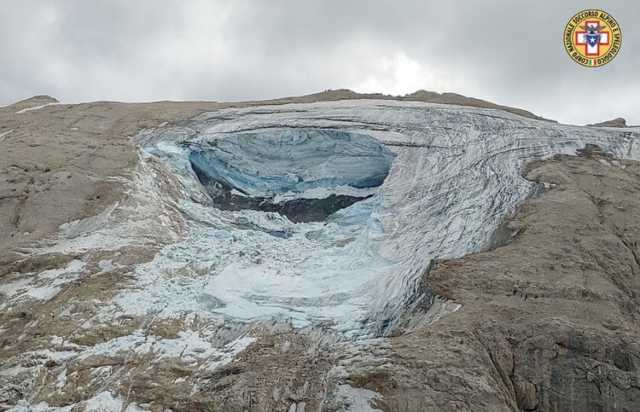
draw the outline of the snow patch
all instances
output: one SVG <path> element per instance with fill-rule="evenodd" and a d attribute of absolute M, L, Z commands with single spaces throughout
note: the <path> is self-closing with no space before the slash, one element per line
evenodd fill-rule
<path fill-rule="evenodd" d="M 19 278 L 0 285 L 0 294 L 5 296 L 6 301 L 0 305 L 0 309 L 5 308 L 11 303 L 27 299 L 31 299 L 47 301 L 55 297 L 61 291 L 63 286 L 79 278 L 85 267 L 85 263 L 81 260 L 75 259 L 68 263 L 66 267 L 58 269 L 47 270 L 35 275 L 29 273 L 25 274 L 16 274 Z"/>
<path fill-rule="evenodd" d="M 122 399 L 118 397 L 114 397 L 110 392 L 105 391 L 99 393 L 95 396 L 85 402 L 85 412 L 118 412 L 122 410 L 123 403 Z"/>
<path fill-rule="evenodd" d="M 348 412 L 383 412 L 379 409 L 371 407 L 373 402 L 383 397 L 379 393 L 363 388 L 355 388 L 349 385 L 343 384 L 345 385 L 338 385 L 336 394 L 342 402 L 345 409 L 344 410 Z"/>
<path fill-rule="evenodd" d="M 16 112 L 16 114 L 23 114 L 28 112 L 33 111 L 39 110 L 46 107 L 54 105 L 58 105 L 62 103 L 56 102 L 51 102 L 53 103 L 48 103 L 41 105 L 22 109 Z"/>
<path fill-rule="evenodd" d="M 12 129 L 1 133 L 0 134 L 0 142 L 4 141 L 6 137 L 7 136 L 14 131 Z"/>
<path fill-rule="evenodd" d="M 7 412 L 70 412 L 76 410 L 81 410 L 85 412 L 144 412 L 145 410 L 141 408 L 135 403 L 130 403 L 124 409 L 125 402 L 120 396 L 114 396 L 111 392 L 103 391 L 85 401 L 62 407 L 50 407 L 45 401 L 31 406 L 26 400 L 20 400 L 18 404 Z"/>
<path fill-rule="evenodd" d="M 111 356 L 125 352 L 140 355 L 153 353 L 155 359 L 172 358 L 179 358 L 188 363 L 192 363 L 207 360 L 203 368 L 212 369 L 225 365 L 233 360 L 235 356 L 244 350 L 256 339 L 248 336 L 241 337 L 220 348 L 216 348 L 208 339 L 199 332 L 187 330 L 178 333 L 178 337 L 174 339 L 169 339 L 151 335 L 145 335 L 143 331 L 138 331 L 130 335 L 119 337 L 97 345 L 84 351 L 77 358 L 84 359 L 94 356 Z"/>

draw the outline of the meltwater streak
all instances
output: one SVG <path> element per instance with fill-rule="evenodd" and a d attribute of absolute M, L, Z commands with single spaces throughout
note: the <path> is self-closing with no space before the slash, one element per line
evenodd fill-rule
<path fill-rule="evenodd" d="M 619 157 L 640 159 L 637 131 L 569 126 L 534 120 L 495 110 L 418 103 L 361 100 L 275 106 L 264 112 L 254 108 L 221 110 L 200 116 L 184 124 L 145 132 L 138 140 L 148 155 L 160 159 L 182 182 L 187 191 L 179 206 L 188 217 L 188 231 L 179 241 L 164 248 L 153 261 L 138 268 L 136 274 L 140 289 L 123 292 L 116 301 L 124 311 L 139 313 L 152 310 L 163 317 L 191 311 L 207 316 L 225 316 L 240 321 L 277 318 L 290 319 L 297 327 L 329 321 L 334 328 L 352 336 L 380 335 L 391 331 L 399 317 L 416 297 L 418 281 L 433 258 L 459 257 L 487 246 L 500 221 L 533 192 L 535 185 L 521 177 L 520 170 L 525 161 L 548 157 L 557 153 L 572 154 L 590 142 Z M 221 210 L 206 204 L 204 191 L 188 160 L 193 148 L 216 144 L 249 133 L 258 153 L 274 149 L 273 145 L 311 134 L 336 133 L 365 135 L 378 140 L 394 155 L 388 176 L 370 197 L 330 215 L 325 221 L 295 223 L 277 214 L 251 210 Z M 318 163 L 311 145 L 306 156 L 291 157 L 291 168 L 303 171 Z M 354 190 L 348 185 L 313 188 L 320 199 L 336 192 Z M 286 194 L 291 198 L 310 196 L 303 190 Z M 242 149 L 229 155 L 242 156 Z M 255 184 L 244 191 L 258 190 Z"/>

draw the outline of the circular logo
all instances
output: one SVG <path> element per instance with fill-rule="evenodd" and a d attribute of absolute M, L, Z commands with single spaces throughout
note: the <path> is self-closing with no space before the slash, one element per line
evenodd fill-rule
<path fill-rule="evenodd" d="M 579 12 L 572 17 L 567 24 L 564 31 L 564 46 L 567 52 L 572 59 L 579 64 L 589 67 L 597 67 L 605 65 L 615 58 L 621 48 L 622 34 L 620 27 L 617 22 L 611 15 L 604 11 L 596 9 L 587 9 Z"/>

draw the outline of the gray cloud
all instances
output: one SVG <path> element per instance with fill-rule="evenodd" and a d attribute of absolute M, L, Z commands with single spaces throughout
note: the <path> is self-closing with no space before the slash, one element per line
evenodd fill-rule
<path fill-rule="evenodd" d="M 260 1 L 236 0 L 232 1 L 124 0 L 105 1 L 59 0 L 44 1 L 14 0 L 12 4 L 5 4 L 0 15 L 0 105 L 36 94 L 50 94 L 65 102 L 100 100 L 144 101 L 173 99 L 244 100 L 298 95 L 333 88 L 347 87 L 361 92 L 378 91 L 400 95 L 421 88 L 438 91 L 452 91 L 534 111 L 540 115 L 572 123 L 589 123 L 621 115 L 640 125 L 640 34 L 636 22 L 640 21 L 640 5 L 629 1 L 608 1 L 593 5 L 611 12 L 623 28 L 623 49 L 611 64 L 597 69 L 582 68 L 567 58 L 562 43 L 562 31 L 567 20 L 578 10 L 590 6 L 576 0 L 550 3 L 487 0 L 482 2 L 406 1 Z"/>

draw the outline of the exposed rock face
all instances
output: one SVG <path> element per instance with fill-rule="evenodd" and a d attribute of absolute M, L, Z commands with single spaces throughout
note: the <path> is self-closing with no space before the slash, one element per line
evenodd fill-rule
<path fill-rule="evenodd" d="M 393 339 L 385 367 L 372 367 L 368 374 L 360 375 L 368 364 L 352 366 L 360 384 L 383 394 L 382 410 L 429 410 L 632 411 L 640 405 L 640 386 L 638 378 L 640 363 L 640 318 L 638 292 L 640 288 L 640 215 L 640 163 L 620 162 L 598 156 L 586 158 L 559 156 L 554 159 L 529 165 L 525 174 L 528 179 L 546 184 L 549 188 L 541 197 L 527 201 L 508 225 L 519 233 L 504 247 L 454 260 L 441 261 L 423 280 L 435 293 L 462 304 L 462 309 L 427 327 Z"/>
<path fill-rule="evenodd" d="M 484 100 L 469 97 L 454 93 L 439 93 L 422 90 L 407 95 L 402 98 L 403 100 L 412 101 L 418 101 L 445 104 L 450 104 L 474 107 L 483 108 L 499 109 L 529 118 L 543 120 L 548 120 L 522 109 L 500 105 Z"/>
<path fill-rule="evenodd" d="M 361 99 L 412 101 L 452 105 L 457 105 L 482 108 L 498 109 L 513 113 L 522 116 L 534 119 L 552 121 L 544 118 L 522 109 L 513 107 L 500 105 L 484 100 L 465 96 L 455 93 L 439 93 L 425 90 L 421 90 L 402 96 L 396 96 L 386 95 L 379 93 L 359 93 L 346 89 L 339 89 L 337 90 L 328 90 L 323 92 L 300 97 L 277 99 L 271 102 L 280 104 L 285 103 L 307 103 L 321 101 L 331 101 Z"/>
<path fill-rule="evenodd" d="M 598 123 L 588 125 L 588 126 L 597 127 L 618 127 L 622 128 L 627 127 L 625 118 L 616 118 L 614 119 Z"/>
<path fill-rule="evenodd" d="M 375 99 L 342 101 L 347 90 L 320 94 L 328 103 L 307 104 L 308 96 L 259 104 L 182 103 L 62 105 L 44 97 L 0 109 L 0 144 L 9 148 L 0 158 L 0 203 L 2 260 L 0 283 L 0 407 L 19 411 L 55 407 L 77 410 L 227 410 L 231 411 L 480 410 L 635 410 L 638 403 L 638 324 L 640 175 L 638 133 L 557 125 L 498 110 Z"/>
<path fill-rule="evenodd" d="M 0 227 L 0 256 L 11 252 L 13 247 L 19 248 L 56 233 L 60 225 L 74 220 L 96 215 L 122 198 L 124 190 L 123 183 L 130 176 L 138 161 L 135 147 L 130 140 L 141 128 L 156 127 L 163 122 L 184 119 L 219 106 L 214 103 L 166 103 L 133 105 L 120 103 L 91 103 L 75 105 L 56 104 L 56 99 L 38 96 L 0 109 L 0 140 L 3 150 L 0 160 Z"/>

